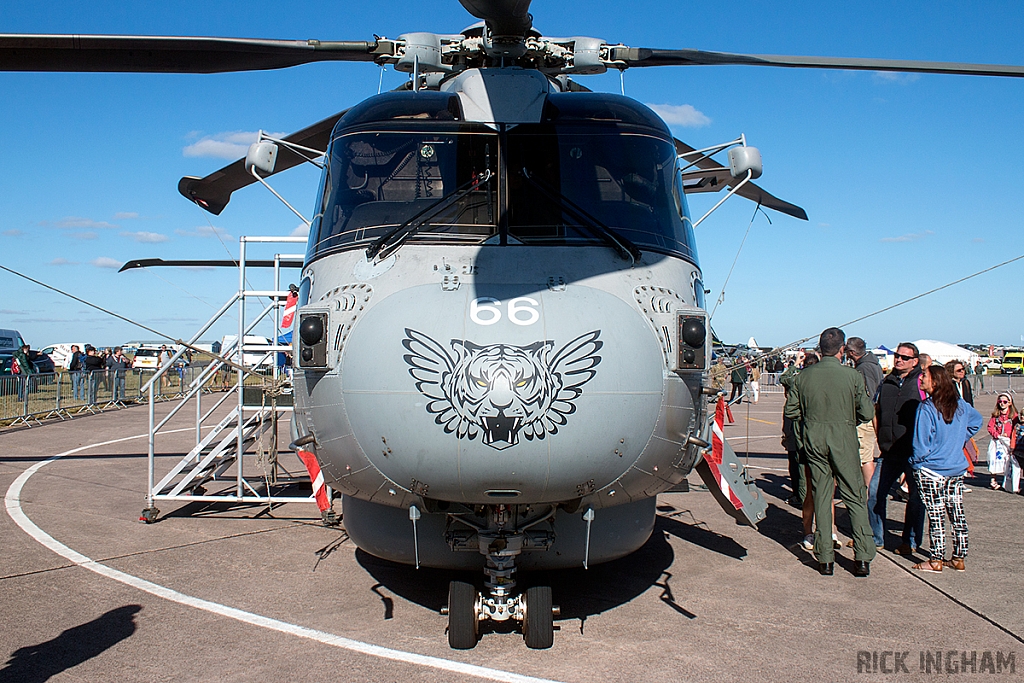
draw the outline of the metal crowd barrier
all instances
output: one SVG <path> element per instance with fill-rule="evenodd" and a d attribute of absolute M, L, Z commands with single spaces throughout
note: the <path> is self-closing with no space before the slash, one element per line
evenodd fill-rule
<path fill-rule="evenodd" d="M 66 419 L 82 414 L 95 413 L 107 409 L 145 402 L 141 389 L 155 373 L 157 369 L 128 369 L 118 373 L 114 371 L 37 373 L 26 376 L 11 375 L 0 377 L 0 421 L 11 421 L 11 424 L 39 424 L 43 419 L 54 418 Z M 155 392 L 157 400 L 169 400 L 182 397 L 188 392 L 190 383 L 202 373 L 206 366 L 192 365 L 173 368 L 161 378 Z M 204 385 L 205 391 L 226 390 L 234 387 L 233 378 L 228 372 L 214 374 Z"/>
<path fill-rule="evenodd" d="M 1024 375 L 1018 374 L 1007 375 L 999 374 L 997 375 L 969 375 L 968 377 L 972 384 L 972 389 L 975 395 L 1003 393 L 1003 392 L 1011 394 L 1024 393 Z M 777 382 L 782 373 L 771 373 L 763 372 L 759 381 L 759 393 L 784 393 L 784 388 Z M 749 385 L 746 392 L 750 392 Z"/>

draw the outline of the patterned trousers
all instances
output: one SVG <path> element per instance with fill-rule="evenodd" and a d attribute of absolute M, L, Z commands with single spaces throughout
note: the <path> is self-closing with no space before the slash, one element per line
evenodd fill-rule
<path fill-rule="evenodd" d="M 945 560 L 946 530 L 945 518 L 948 513 L 952 528 L 952 558 L 965 558 L 968 551 L 968 528 L 963 505 L 963 475 L 948 477 L 927 474 L 918 470 L 914 472 L 929 521 L 930 558 L 934 560 Z"/>

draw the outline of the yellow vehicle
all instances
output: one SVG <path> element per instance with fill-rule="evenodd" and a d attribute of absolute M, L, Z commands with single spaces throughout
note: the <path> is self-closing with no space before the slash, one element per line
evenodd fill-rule
<path fill-rule="evenodd" d="M 1002 374 L 1020 374 L 1024 373 L 1024 352 L 1009 352 L 1004 355 L 1001 366 L 1001 370 Z"/>

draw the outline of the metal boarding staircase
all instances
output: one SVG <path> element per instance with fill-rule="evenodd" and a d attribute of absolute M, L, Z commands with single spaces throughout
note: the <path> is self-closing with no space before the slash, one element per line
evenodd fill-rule
<path fill-rule="evenodd" d="M 188 349 L 184 346 L 140 389 L 148 398 L 149 420 L 147 505 L 139 520 L 149 523 L 156 521 L 160 513 L 156 506 L 157 501 L 193 502 L 268 505 L 289 502 L 307 502 L 315 505 L 315 497 L 309 491 L 310 477 L 296 456 L 290 469 L 282 464 L 278 444 L 278 424 L 293 411 L 289 401 L 290 380 L 275 361 L 268 377 L 259 369 L 267 358 L 291 350 L 290 346 L 276 344 L 280 331 L 280 316 L 288 290 L 281 288 L 281 261 L 302 261 L 302 255 L 276 253 L 273 267 L 274 287 L 268 291 L 249 288 L 246 271 L 246 243 L 282 243 L 305 242 L 305 238 L 287 237 L 241 237 L 240 242 L 239 289 L 187 343 L 192 345 L 229 310 L 236 306 L 239 323 L 236 341 L 221 349 L 220 356 L 231 360 L 235 367 L 228 367 L 221 359 L 215 359 L 191 381 L 177 404 L 158 423 L 155 411 L 159 382 Z M 157 481 L 156 439 L 175 416 L 189 404 L 195 404 L 195 444 Z M 257 358 L 246 342 L 246 335 L 272 314 L 275 336 L 272 347 L 258 346 L 265 355 Z M 210 384 L 220 370 L 235 372 L 234 384 L 206 409 L 202 398 L 212 395 Z M 270 302 L 250 323 L 246 319 L 246 302 L 255 298 L 269 298 Z M 305 491 L 295 491 L 300 485 Z"/>

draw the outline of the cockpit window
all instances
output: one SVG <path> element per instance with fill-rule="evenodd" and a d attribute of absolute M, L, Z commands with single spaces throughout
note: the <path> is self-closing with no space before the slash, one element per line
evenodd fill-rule
<path fill-rule="evenodd" d="M 639 246 L 678 253 L 696 262 L 694 243 L 685 197 L 679 190 L 675 149 L 668 140 L 640 133 L 626 133 L 609 126 L 586 130 L 581 126 L 561 126 L 541 124 L 517 126 L 508 135 L 509 235 L 526 244 L 584 244 L 598 241 L 574 209 L 581 208 L 593 219 Z"/>
<path fill-rule="evenodd" d="M 314 225 L 317 243 L 311 243 L 311 253 L 322 253 L 331 249 L 376 238 L 397 226 L 423 215 L 429 216 L 414 238 L 418 241 L 476 243 L 497 232 L 497 183 L 482 183 L 478 188 L 446 206 L 443 200 L 488 172 L 497 173 L 498 147 L 496 135 L 475 133 L 359 132 L 341 136 L 332 143 L 330 161 L 323 184 L 321 203 Z"/>

